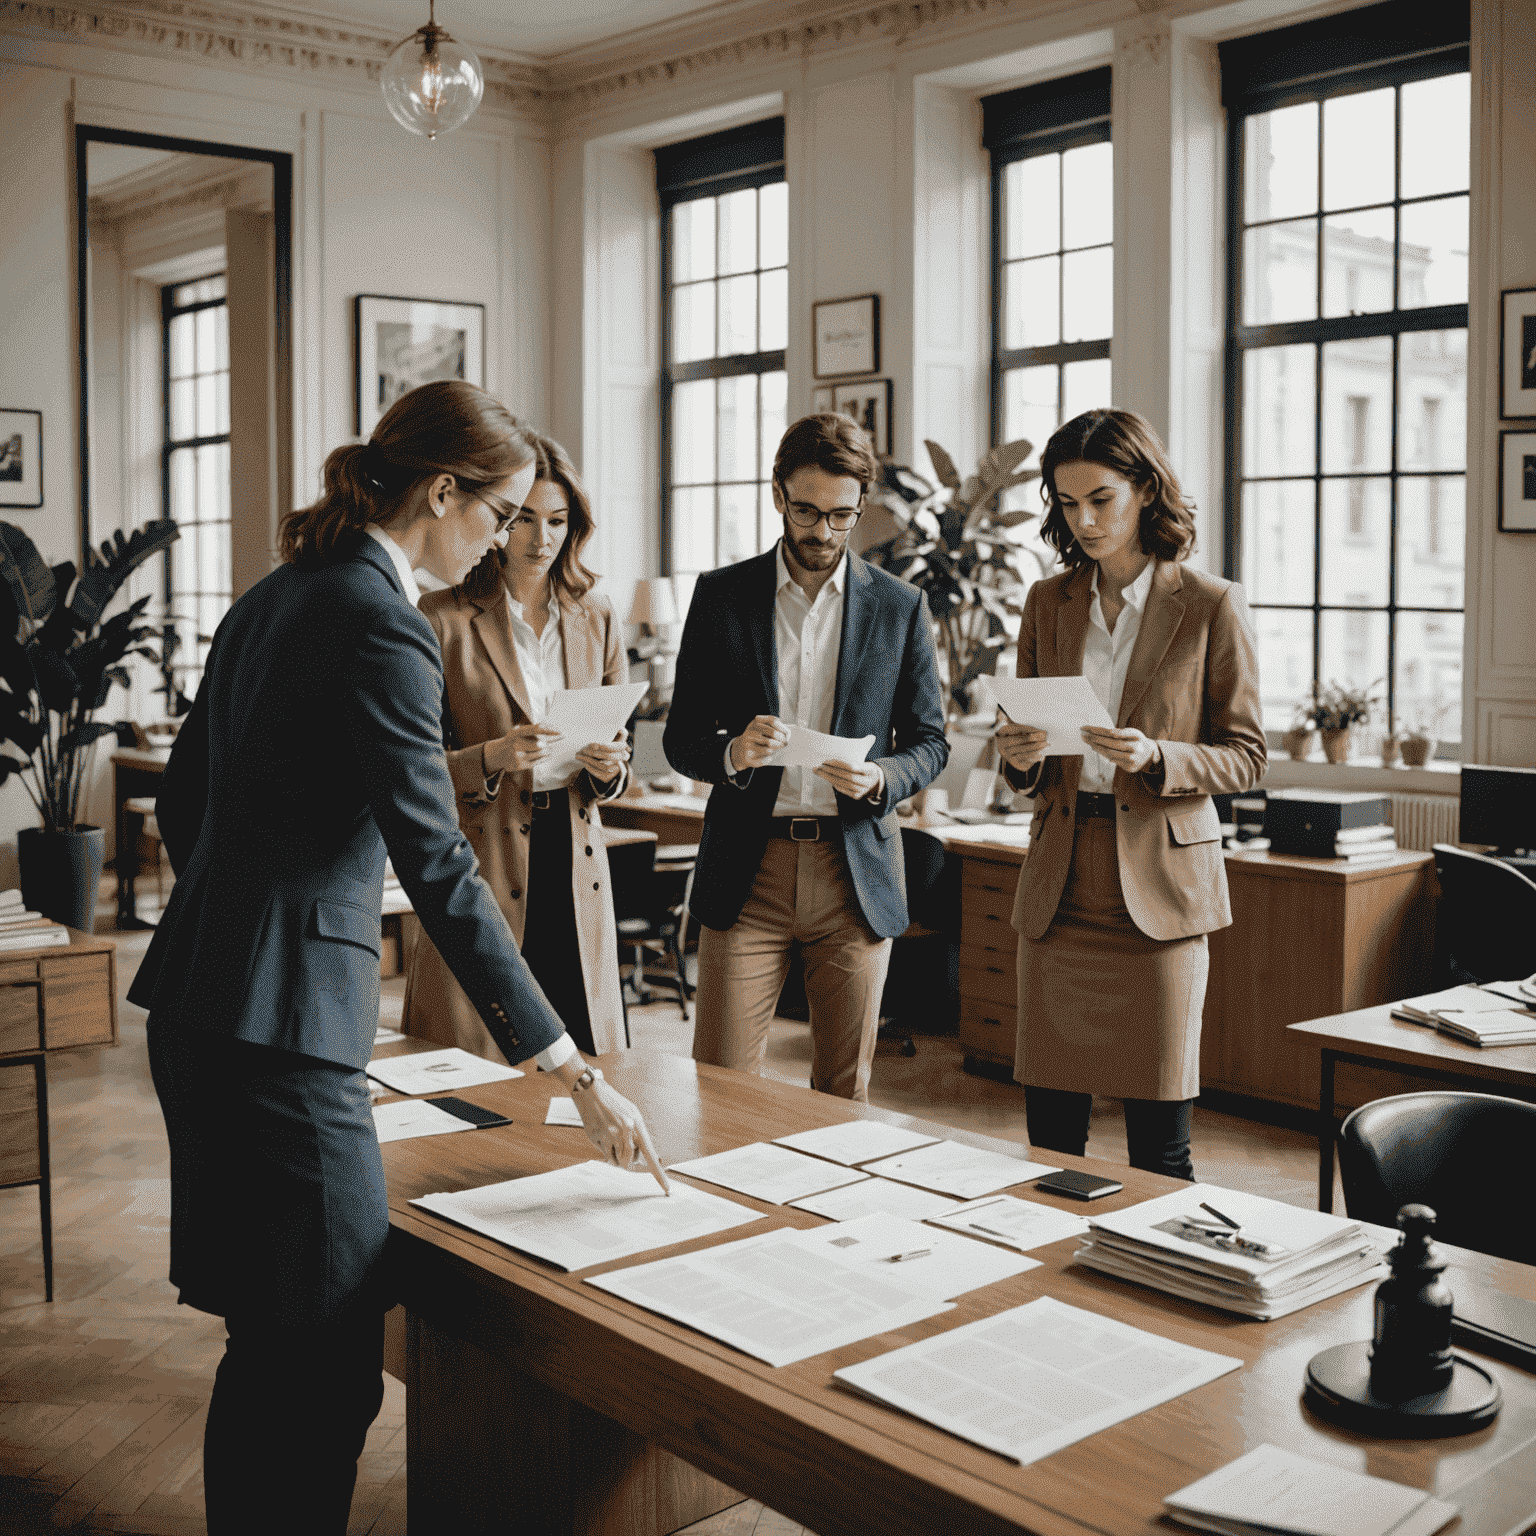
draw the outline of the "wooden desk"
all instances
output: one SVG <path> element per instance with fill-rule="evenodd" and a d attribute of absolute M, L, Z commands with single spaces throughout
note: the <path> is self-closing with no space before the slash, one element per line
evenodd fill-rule
<path fill-rule="evenodd" d="M 1486 1049 L 1460 1042 L 1430 1028 L 1391 1018 L 1390 1006 L 1380 1006 L 1290 1025 L 1287 1032 L 1303 1048 L 1317 1052 L 1319 1089 L 1318 1098 L 1319 1210 L 1332 1210 L 1336 1140 L 1335 1069 L 1340 1062 L 1368 1068 L 1385 1068 L 1468 1090 L 1536 1102 L 1536 1046 L 1511 1046 Z M 1392 1082 L 1387 1092 L 1409 1091 L 1424 1084 Z"/>
<path fill-rule="evenodd" d="M 1372 1441 L 1316 1420 L 1299 1402 L 1305 1364 L 1320 1347 L 1370 1336 L 1373 1287 L 1367 1286 L 1272 1323 L 1249 1322 L 1071 1265 L 1071 1239 L 1035 1251 L 1043 1267 L 963 1296 L 953 1312 L 779 1370 L 582 1283 L 581 1275 L 653 1259 L 650 1253 L 569 1276 L 407 1204 L 424 1192 L 471 1187 L 584 1160 L 589 1150 L 579 1131 L 542 1126 L 551 1081 L 535 1074 L 462 1093 L 512 1115 L 511 1127 L 385 1145 L 393 1260 L 409 1315 L 406 1384 L 412 1531 L 655 1532 L 677 1529 L 738 1489 L 826 1536 L 1032 1533 L 1036 1536 L 1147 1536 L 1166 1531 L 1161 1498 L 1263 1442 L 1430 1490 L 1462 1507 L 1458 1536 L 1505 1536 L 1536 1515 L 1536 1379 L 1517 1367 L 1481 1360 L 1506 1394 L 1502 1414 L 1479 1434 L 1448 1441 Z M 1024 1468 L 834 1385 L 832 1371 L 1044 1295 L 1244 1362 L 1246 1368 Z M 786 1085 L 634 1050 L 602 1059 L 605 1073 L 644 1110 L 665 1163 L 805 1128 L 865 1117 L 908 1126 L 922 1123 Z M 1455 1249 L 1452 1271 L 1536 1300 L 1536 1270 Z M 819 1222 L 808 1214 L 735 1196 L 766 1219 L 688 1248 Z M 1117 1208 L 1178 1187 L 1160 1176 L 1114 1168 L 1126 1189 L 1103 1208 Z M 1105 1171 L 1102 1160 L 1059 1158 L 1068 1167 Z M 1019 1147 L 962 1132 L 946 1133 L 977 1145 Z M 1030 1198 L 1082 1210 L 1024 1187 Z"/>
<path fill-rule="evenodd" d="M 70 945 L 0 952 L 0 1189 L 38 1185 L 47 1301 L 53 1300 L 51 1201 L 46 1064 L 50 1052 L 117 1043 L 115 944 L 71 929 Z"/>
<path fill-rule="evenodd" d="M 126 801 L 139 796 L 156 797 L 169 755 L 169 749 L 151 750 L 121 749 L 111 754 L 115 816 L 115 866 L 117 874 L 117 927 L 121 930 L 146 929 L 155 925 L 137 917 L 134 902 L 134 887 L 139 861 L 137 833 L 142 826 L 142 818 L 128 815 Z"/>

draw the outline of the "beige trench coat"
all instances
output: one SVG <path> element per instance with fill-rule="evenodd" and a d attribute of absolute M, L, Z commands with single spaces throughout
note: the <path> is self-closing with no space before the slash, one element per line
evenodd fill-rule
<path fill-rule="evenodd" d="M 529 698 L 517 661 L 505 589 L 480 603 L 445 590 L 424 595 L 419 609 L 436 631 L 442 650 L 445 683 L 444 732 L 448 764 L 457 794 L 460 824 L 516 940 L 522 942 L 528 892 L 531 771 L 503 773 L 493 800 L 486 797 L 481 744 L 530 721 Z M 591 857 L 578 857 L 562 877 L 570 879 L 590 1021 L 597 1053 L 624 1048 L 614 908 L 595 783 L 582 771 L 568 786 L 572 850 L 592 849 Z M 418 927 L 408 962 L 403 1028 L 410 1035 L 460 1047 L 492 1060 L 504 1059 L 484 1024 L 430 940 Z M 580 688 L 626 682 L 627 664 L 620 629 L 608 599 L 590 592 L 580 600 L 561 600 L 560 620 L 567 687 Z M 601 798 L 615 798 L 628 784 L 628 768 Z M 541 870 L 540 882 L 554 876 Z"/>

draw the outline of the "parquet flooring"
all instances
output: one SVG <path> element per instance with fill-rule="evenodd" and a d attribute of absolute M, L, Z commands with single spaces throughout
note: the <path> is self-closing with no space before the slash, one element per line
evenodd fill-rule
<path fill-rule="evenodd" d="M 37 1195 L 31 1189 L 0 1191 L 0 1533 L 21 1536 L 64 1531 L 133 1533 L 137 1536 L 202 1536 L 201 1433 L 224 1332 L 220 1321 L 177 1306 L 167 1280 L 169 1184 L 163 1127 L 149 1074 L 143 1013 L 120 997 L 121 1045 L 56 1057 L 49 1065 L 55 1237 L 55 1303 L 44 1303 Z M 966 1075 L 954 1040 L 919 1036 L 916 1058 L 880 1051 L 871 1096 L 882 1106 L 993 1134 L 1022 1135 L 1022 1096 L 1016 1088 Z M 1314 1145 L 1303 1135 L 1196 1110 L 1194 1155 L 1201 1178 L 1311 1206 Z M 361 1461 L 348 1536 L 394 1536 L 405 1531 L 404 1389 L 387 1377 L 385 1401 Z M 691 1528 L 687 1536 L 810 1536 L 797 1525 L 749 1500 Z M 675 1005 L 660 1002 L 630 1012 L 636 1046 L 687 1055 L 692 1034 Z M 807 1028 L 781 1021 L 772 1028 L 766 1072 L 802 1083 L 810 1070 Z M 1096 1105 L 1089 1154 L 1123 1160 L 1125 1146 L 1118 1105 Z M 119 988 L 126 992 L 149 935 L 116 932 Z M 398 1019 L 402 982 L 385 983 L 384 1020 Z M 103 896 L 101 932 L 111 932 L 111 902 Z"/>

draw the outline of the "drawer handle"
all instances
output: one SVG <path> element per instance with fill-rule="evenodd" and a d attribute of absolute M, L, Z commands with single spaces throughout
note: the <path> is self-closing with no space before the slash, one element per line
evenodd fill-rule
<path fill-rule="evenodd" d="M 1000 975 L 1005 973 L 1002 968 L 994 966 L 988 966 L 984 968 L 990 973 Z"/>
<path fill-rule="evenodd" d="M 997 1019 L 983 1016 L 980 1022 L 995 1027 L 1001 1027 L 1001 1021 Z"/>

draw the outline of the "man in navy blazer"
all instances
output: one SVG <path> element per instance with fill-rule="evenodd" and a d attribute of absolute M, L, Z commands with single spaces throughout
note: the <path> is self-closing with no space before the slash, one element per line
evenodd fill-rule
<path fill-rule="evenodd" d="M 909 925 L 896 805 L 935 779 L 949 756 L 930 618 L 921 592 L 853 555 L 845 546 L 878 466 L 866 436 L 847 416 L 828 414 L 802 418 L 785 433 L 775 458 L 773 491 L 785 534 L 772 552 L 699 577 L 684 632 L 663 746 L 670 764 L 691 779 L 712 783 L 689 907 L 702 926 L 694 1058 L 756 1072 L 795 943 L 802 952 L 813 1039 L 812 1087 L 847 1098 L 865 1101 L 891 940 Z M 805 730 L 847 738 L 874 737 L 867 759 L 787 768 L 771 761 Z"/>

